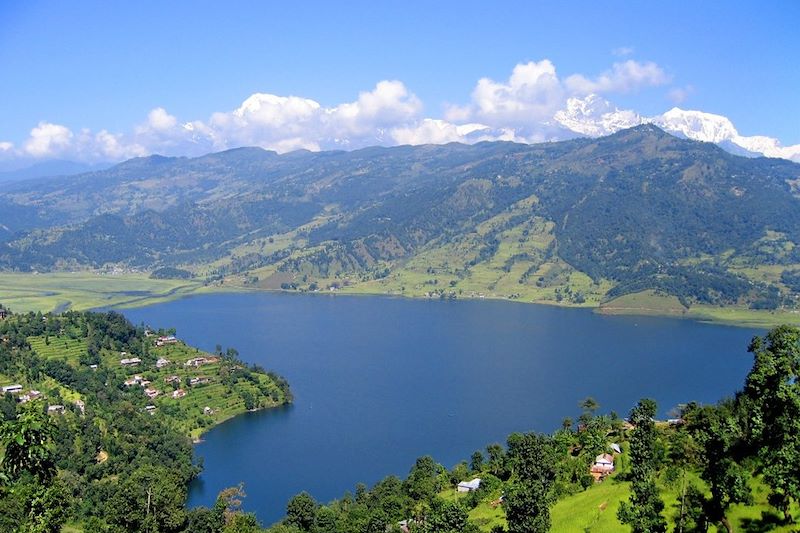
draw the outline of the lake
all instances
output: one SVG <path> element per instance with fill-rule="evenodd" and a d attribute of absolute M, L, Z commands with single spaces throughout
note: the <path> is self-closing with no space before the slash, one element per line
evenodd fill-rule
<path fill-rule="evenodd" d="M 740 388 L 752 362 L 746 348 L 751 337 L 763 331 L 664 318 L 605 316 L 583 310 L 496 301 L 434 301 L 378 297 L 241 293 L 197 296 L 124 312 L 135 323 L 177 328 L 179 337 L 208 351 L 219 345 L 238 348 L 243 359 L 276 371 L 288 378 L 296 399 L 291 407 L 242 415 L 208 432 L 195 450 L 204 460 L 204 472 L 190 488 L 189 505 L 212 505 L 220 489 L 244 482 L 247 495 L 244 506 L 267 525 L 282 518 L 287 500 L 304 489 L 322 503 L 341 496 L 361 481 L 370 485 L 389 474 L 405 477 L 417 457 L 428 454 L 448 468 L 490 443 L 503 442 L 512 431 L 554 431 L 565 416 L 578 417 L 580 400 L 593 395 L 605 413 L 614 410 L 624 417 L 640 397 L 656 398 L 662 416 L 678 404 L 689 401 L 714 402 Z"/>

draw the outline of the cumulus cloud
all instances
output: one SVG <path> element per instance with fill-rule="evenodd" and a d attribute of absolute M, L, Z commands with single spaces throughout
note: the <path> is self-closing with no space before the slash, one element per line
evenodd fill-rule
<path fill-rule="evenodd" d="M 155 153 L 192 156 L 242 146 L 257 146 L 283 153 L 297 149 L 318 150 L 341 148 L 351 149 L 372 145 L 470 143 L 491 140 L 534 142 L 563 139 L 580 135 L 600 135 L 654 119 L 640 116 L 632 110 L 620 110 L 602 97 L 667 84 L 671 78 L 654 62 L 621 61 L 595 77 L 575 74 L 561 78 L 551 60 L 542 60 L 516 64 L 507 79 L 497 81 L 487 77 L 477 80 L 465 104 L 446 106 L 442 117 L 424 116 L 421 100 L 399 80 L 383 80 L 351 101 L 327 107 L 308 97 L 258 92 L 250 95 L 235 109 L 213 113 L 208 119 L 182 120 L 160 107 L 153 108 L 142 121 L 127 132 L 70 130 L 67 126 L 41 121 L 19 146 L 0 141 L 0 158 L 6 160 L 62 157 L 85 162 L 116 161 Z M 795 147 L 784 147 L 765 138 L 756 143 L 770 153 L 796 156 Z M 666 96 L 678 104 L 694 90 L 688 86 L 670 88 Z M 619 48 L 614 54 L 623 56 L 631 54 L 633 49 Z"/>
<path fill-rule="evenodd" d="M 311 99 L 294 96 L 284 96 L 262 93 L 256 93 L 247 98 L 239 108 L 231 112 L 221 112 L 213 114 L 208 125 L 216 148 L 224 148 L 236 145 L 254 145 L 278 151 L 284 151 L 301 148 L 318 150 L 322 148 L 360 146 L 385 142 L 385 130 L 416 119 L 423 108 L 420 100 L 399 81 L 380 81 L 373 90 L 360 93 L 357 100 L 328 108 Z"/>
<path fill-rule="evenodd" d="M 398 144 L 420 145 L 425 144 L 444 144 L 452 142 L 472 143 L 489 140 L 521 141 L 512 129 L 506 128 L 497 130 L 483 124 L 471 123 L 458 125 L 444 120 L 426 118 L 416 124 L 394 128 L 391 132 L 391 138 Z"/>
<path fill-rule="evenodd" d="M 73 133 L 65 126 L 42 121 L 30 131 L 30 136 L 24 145 L 24 151 L 28 154 L 34 157 L 53 157 L 58 156 L 65 152 L 70 146 L 72 142 Z"/>
<path fill-rule="evenodd" d="M 565 84 L 569 91 L 577 95 L 599 94 L 615 92 L 620 93 L 632 92 L 641 88 L 663 85 L 669 82 L 670 78 L 659 65 L 653 62 L 647 62 L 643 63 L 632 60 L 613 64 L 612 68 L 593 79 L 588 78 L 580 74 L 571 75 L 565 79 Z"/>
<path fill-rule="evenodd" d="M 535 130 L 541 130 L 544 123 L 549 120 L 558 109 L 563 106 L 565 99 L 565 91 L 556 73 L 555 67 L 548 59 L 537 62 L 530 62 L 516 65 L 507 81 L 500 82 L 487 78 L 480 79 L 472 92 L 471 103 L 465 106 L 451 106 L 445 113 L 446 119 L 452 122 L 478 121 L 494 127 L 511 127 L 531 133 Z"/>

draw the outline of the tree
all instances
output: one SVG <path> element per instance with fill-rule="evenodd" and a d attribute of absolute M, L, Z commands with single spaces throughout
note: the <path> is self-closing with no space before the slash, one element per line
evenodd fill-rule
<path fill-rule="evenodd" d="M 335 511 L 331 508 L 326 506 L 321 506 L 316 513 L 314 524 L 312 529 L 313 533 L 335 533 L 337 529 L 336 527 L 337 515 Z"/>
<path fill-rule="evenodd" d="M 70 496 L 63 483 L 57 479 L 47 485 L 36 485 L 32 487 L 32 493 L 27 505 L 28 509 L 27 518 L 24 524 L 20 524 L 19 531 L 27 533 L 59 533 L 62 527 L 69 517 L 69 510 Z"/>
<path fill-rule="evenodd" d="M 477 450 L 472 454 L 470 464 L 470 470 L 473 472 L 478 472 L 482 470 L 484 461 L 484 457 L 481 451 Z"/>
<path fill-rule="evenodd" d="M 704 504 L 706 520 L 710 523 L 722 523 L 728 532 L 734 531 L 727 517 L 727 510 L 734 503 L 749 503 L 752 499 L 747 481 L 749 476 L 748 472 L 735 461 L 736 457 L 740 455 L 739 448 L 743 445 L 741 428 L 733 414 L 733 406 L 731 402 L 724 402 L 717 406 L 693 407 L 686 414 L 688 428 L 703 449 L 701 478 L 708 484 L 711 496 Z"/>
<path fill-rule="evenodd" d="M 286 520 L 287 524 L 295 526 L 304 531 L 310 531 L 315 521 L 317 509 L 317 504 L 313 497 L 304 491 L 293 497 L 287 504 Z"/>
<path fill-rule="evenodd" d="M 186 495 L 184 482 L 176 473 L 166 468 L 147 465 L 135 470 L 132 474 L 117 483 L 113 494 L 106 504 L 106 519 L 110 524 L 127 531 L 160 532 L 174 532 L 182 530 L 187 518 L 184 506 Z"/>
<path fill-rule="evenodd" d="M 551 501 L 547 489 L 543 484 L 536 482 L 525 483 L 519 482 L 512 485 L 506 493 L 503 504 L 508 524 L 508 533 L 537 533 L 549 531 L 551 524 L 549 508 Z"/>
<path fill-rule="evenodd" d="M 407 494 L 412 498 L 419 501 L 432 499 L 438 492 L 441 488 L 439 480 L 439 475 L 443 469 L 429 456 L 424 456 L 417 459 L 409 474 L 405 484 Z"/>
<path fill-rule="evenodd" d="M 487 446 L 488 464 L 489 472 L 501 479 L 507 479 L 509 474 L 506 467 L 505 452 L 500 444 L 494 443 Z"/>
<path fill-rule="evenodd" d="M 659 495 L 655 481 L 658 460 L 656 446 L 657 436 L 653 419 L 656 414 L 657 407 L 655 401 L 643 398 L 630 412 L 630 422 L 636 426 L 631 435 L 630 447 L 631 467 L 631 495 L 628 502 L 622 502 L 618 511 L 618 519 L 624 524 L 629 525 L 634 533 L 659 533 L 666 532 L 666 522 L 661 513 L 665 506 Z"/>
<path fill-rule="evenodd" d="M 748 350 L 754 355 L 754 365 L 747 377 L 742 401 L 750 415 L 747 421 L 750 433 L 750 444 L 757 449 L 764 480 L 771 488 L 770 503 L 783 513 L 786 522 L 791 521 L 790 506 L 792 500 L 800 501 L 800 400 L 800 329 L 788 326 L 781 326 L 771 330 L 764 338 L 754 337 Z"/>
<path fill-rule="evenodd" d="M 469 523 L 467 511 L 457 502 L 445 502 L 438 498 L 432 502 L 431 507 L 425 518 L 421 526 L 418 530 L 424 533 L 462 533 L 476 530 L 476 528 Z"/>
<path fill-rule="evenodd" d="M 560 455 L 557 447 L 552 437 L 532 433 L 511 435 L 508 440 L 508 456 L 516 481 L 507 493 L 504 502 L 509 532 L 518 533 L 543 532 L 549 530 L 551 524 L 549 507 L 553 500 L 552 487 L 556 479 Z"/>
<path fill-rule="evenodd" d="M 54 444 L 55 428 L 48 416 L 44 413 L 40 404 L 37 402 L 18 414 L 15 421 L 4 423 L 0 428 L 0 442 L 5 450 L 0 467 L 12 480 L 18 478 L 25 472 L 31 473 L 42 484 L 50 483 L 56 472 L 54 457 Z"/>

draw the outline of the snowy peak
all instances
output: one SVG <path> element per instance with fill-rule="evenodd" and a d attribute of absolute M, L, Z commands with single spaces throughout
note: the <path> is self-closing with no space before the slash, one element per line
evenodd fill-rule
<path fill-rule="evenodd" d="M 554 120 L 566 129 L 585 136 L 596 137 L 612 134 L 618 131 L 642 124 L 651 123 L 674 135 L 694 140 L 714 143 L 731 152 L 741 155 L 761 155 L 787 159 L 800 162 L 800 145 L 784 146 L 776 139 L 763 136 L 741 136 L 730 119 L 724 116 L 695 110 L 685 110 L 675 107 L 662 114 L 651 117 L 643 117 L 631 110 L 620 110 L 608 101 L 596 95 L 590 95 L 584 98 L 568 98 L 566 108 L 555 113 Z"/>
<path fill-rule="evenodd" d="M 626 110 L 619 110 L 608 101 L 596 95 L 592 94 L 582 99 L 578 98 L 568 98 L 566 109 L 558 111 L 554 117 L 555 121 L 571 131 L 589 136 L 599 136 L 611 134 L 643 123 L 644 119 L 634 111 Z"/>
<path fill-rule="evenodd" d="M 653 122 L 668 131 L 678 133 L 690 139 L 707 142 L 718 143 L 738 137 L 738 133 L 733 124 L 729 119 L 723 116 L 699 111 L 685 110 L 676 107 L 659 116 L 653 117 Z"/>
<path fill-rule="evenodd" d="M 716 143 L 727 149 L 732 145 L 752 154 L 758 154 L 770 157 L 782 158 L 800 162 L 800 145 L 788 146 L 782 146 L 777 139 L 764 136 L 741 136 L 729 119 L 723 116 L 699 111 L 685 110 L 674 108 L 658 117 L 654 117 L 653 121 L 668 131 L 696 140 Z"/>

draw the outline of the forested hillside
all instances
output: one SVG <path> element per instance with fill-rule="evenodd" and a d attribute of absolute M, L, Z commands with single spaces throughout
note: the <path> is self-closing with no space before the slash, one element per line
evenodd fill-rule
<path fill-rule="evenodd" d="M 187 485 L 201 470 L 194 460 L 191 439 L 221 421 L 250 409 L 273 407 L 292 401 L 288 386 L 281 377 L 241 362 L 234 349 L 208 354 L 187 346 L 168 332 L 135 327 L 120 314 L 68 312 L 58 316 L 35 313 L 12 315 L 0 310 L 0 383 L 3 387 L 0 409 L 2 424 L 0 451 L 0 531 L 58 531 L 65 520 L 83 525 L 85 531 L 182 531 L 194 518 L 184 507 Z"/>
<path fill-rule="evenodd" d="M 581 304 L 648 290 L 677 297 L 684 306 L 698 303 L 795 308 L 798 294 L 792 280 L 800 271 L 799 165 L 784 160 L 736 157 L 711 144 L 675 138 L 649 124 L 601 138 L 531 145 L 498 142 L 466 145 L 372 148 L 348 152 L 297 152 L 281 155 L 254 148 L 231 150 L 194 159 L 153 157 L 132 160 L 107 170 L 70 177 L 23 182 L 0 189 L 2 239 L 0 243 L 0 266 L 7 270 L 32 271 L 114 268 L 152 271 L 166 266 L 186 270 L 203 279 L 243 283 L 256 287 L 304 290 L 356 287 L 363 291 L 451 297 L 479 295 Z"/>

